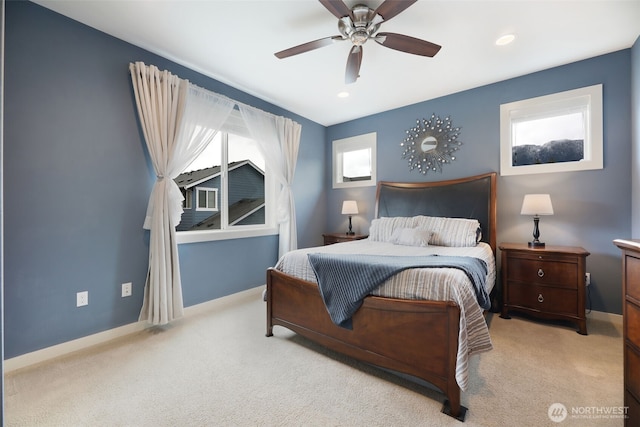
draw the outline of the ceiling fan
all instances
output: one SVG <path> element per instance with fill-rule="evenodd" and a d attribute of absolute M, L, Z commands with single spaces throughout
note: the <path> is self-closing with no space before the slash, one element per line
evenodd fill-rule
<path fill-rule="evenodd" d="M 346 68 L 345 83 L 353 83 L 358 79 L 362 59 L 364 43 L 370 39 L 385 47 L 413 54 L 432 57 L 440 50 L 441 46 L 430 42 L 405 35 L 385 32 L 377 32 L 381 24 L 389 20 L 405 10 L 418 0 L 385 0 L 375 11 L 363 4 L 357 4 L 350 9 L 342 0 L 318 0 L 326 9 L 339 19 L 338 24 L 340 35 L 331 36 L 306 43 L 275 53 L 276 57 L 281 59 L 323 47 L 339 41 L 350 40 L 353 45 L 348 56 Z"/>

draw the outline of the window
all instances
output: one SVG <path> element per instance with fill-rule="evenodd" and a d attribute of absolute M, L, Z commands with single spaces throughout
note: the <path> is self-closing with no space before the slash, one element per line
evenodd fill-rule
<path fill-rule="evenodd" d="M 196 187 L 197 197 L 197 210 L 204 211 L 218 211 L 218 204 L 217 200 L 218 194 L 218 188 L 214 188 Z"/>
<path fill-rule="evenodd" d="M 191 190 L 182 190 L 183 198 L 184 196 L 183 204 L 183 208 L 186 209 L 191 209 L 192 207 L 192 201 L 193 191 Z"/>
<path fill-rule="evenodd" d="M 501 175 L 512 175 L 603 169 L 602 104 L 602 85 L 587 87 L 524 100 L 501 105 Z"/>
<path fill-rule="evenodd" d="M 376 132 L 333 141 L 333 188 L 341 188 L 376 185 Z"/>
<path fill-rule="evenodd" d="M 186 243 L 227 238 L 246 237 L 271 234 L 276 234 L 277 230 L 272 210 L 275 203 L 275 191 L 264 160 L 256 141 L 250 138 L 239 114 L 235 111 L 225 128 L 217 133 L 214 139 L 197 159 L 175 180 L 184 196 L 184 211 L 180 223 L 177 227 L 179 243 Z"/>

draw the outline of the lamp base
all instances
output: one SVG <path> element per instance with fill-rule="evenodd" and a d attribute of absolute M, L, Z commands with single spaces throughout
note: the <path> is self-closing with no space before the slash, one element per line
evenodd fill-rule
<path fill-rule="evenodd" d="M 545 243 L 537 241 L 531 241 L 533 242 L 528 242 L 528 246 L 531 247 L 537 248 L 541 248 L 545 247 Z"/>
<path fill-rule="evenodd" d="M 353 235 L 356 233 L 352 231 L 352 217 L 353 216 L 349 215 L 349 223 L 348 232 L 347 230 L 346 235 Z"/>

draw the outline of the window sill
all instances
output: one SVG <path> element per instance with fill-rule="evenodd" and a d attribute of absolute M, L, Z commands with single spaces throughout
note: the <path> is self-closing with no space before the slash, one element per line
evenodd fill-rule
<path fill-rule="evenodd" d="M 177 232 L 177 243 L 180 244 L 197 243 L 201 242 L 225 240 L 243 238 L 258 237 L 272 235 L 276 235 L 280 232 L 276 226 L 271 228 L 244 228 L 236 230 L 214 231 L 185 231 Z"/>

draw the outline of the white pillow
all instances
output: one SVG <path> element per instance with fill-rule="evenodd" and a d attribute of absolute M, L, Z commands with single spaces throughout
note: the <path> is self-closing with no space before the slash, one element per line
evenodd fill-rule
<path fill-rule="evenodd" d="M 420 215 L 412 217 L 383 217 L 372 220 L 369 235 L 370 241 L 393 242 L 393 234 L 396 229 L 407 228 L 418 228 L 424 230 L 429 230 L 432 234 L 428 244 L 432 245 L 455 247 L 476 246 L 481 237 L 481 233 L 479 221 L 475 219 L 436 217 Z"/>
<path fill-rule="evenodd" d="M 391 242 L 398 245 L 413 246 L 425 247 L 429 245 L 429 241 L 431 237 L 431 231 L 423 229 L 417 228 L 396 228 L 393 233 Z"/>
<path fill-rule="evenodd" d="M 481 237 L 481 231 L 479 221 L 474 219 L 454 218 L 444 218 L 439 229 L 433 229 L 432 240 L 429 242 L 433 245 L 455 247 L 469 247 L 476 246 Z"/>
<path fill-rule="evenodd" d="M 415 218 L 416 227 L 429 230 L 433 232 L 440 230 L 444 227 L 444 225 L 446 218 L 442 217 L 437 217 L 420 215 L 413 218 Z"/>
<path fill-rule="evenodd" d="M 383 217 L 372 220 L 369 232 L 369 240 L 373 241 L 390 242 L 392 241 L 392 236 L 394 231 L 399 228 L 413 228 L 415 223 L 415 217 Z"/>

